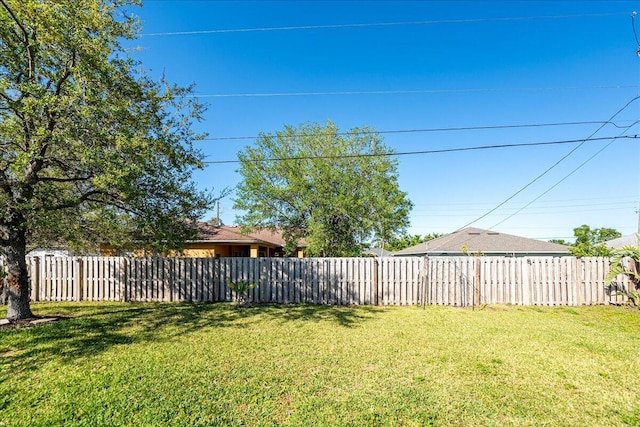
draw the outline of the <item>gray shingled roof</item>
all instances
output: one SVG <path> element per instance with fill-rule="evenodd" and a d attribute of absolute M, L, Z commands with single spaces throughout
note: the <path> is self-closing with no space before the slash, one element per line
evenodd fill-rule
<path fill-rule="evenodd" d="M 605 242 L 605 245 L 610 248 L 615 248 L 625 246 L 636 246 L 640 245 L 637 234 L 630 234 L 632 235 L 627 235 L 614 239 Z"/>
<path fill-rule="evenodd" d="M 363 254 L 367 256 L 385 257 L 389 257 L 393 255 L 393 253 L 384 249 L 380 248 L 368 248 L 363 251 Z"/>
<path fill-rule="evenodd" d="M 463 253 L 463 248 L 466 248 L 468 254 L 482 253 L 489 255 L 521 255 L 526 254 L 537 255 L 541 254 L 552 255 L 565 255 L 569 253 L 568 246 L 486 230 L 470 227 L 394 253 L 395 256 L 402 256 L 432 254 L 449 254 L 454 255 Z"/>

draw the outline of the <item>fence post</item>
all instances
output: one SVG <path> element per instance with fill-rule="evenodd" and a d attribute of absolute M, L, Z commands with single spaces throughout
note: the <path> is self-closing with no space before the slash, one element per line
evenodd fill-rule
<path fill-rule="evenodd" d="M 33 303 L 39 301 L 40 292 L 40 274 L 40 270 L 39 266 L 40 262 L 40 258 L 37 256 L 26 258 L 29 260 L 30 274 L 29 276 L 31 285 L 31 292 L 30 299 Z"/>
<path fill-rule="evenodd" d="M 426 292 L 429 280 L 429 270 L 430 272 L 429 263 L 429 258 L 426 254 L 423 260 L 423 271 L 421 287 L 421 294 L 423 309 L 426 309 L 427 299 Z"/>
<path fill-rule="evenodd" d="M 379 274 L 378 269 L 379 263 L 377 259 L 374 259 L 373 266 L 373 287 L 372 292 L 373 290 L 372 301 L 373 305 L 378 305 L 378 292 Z"/>
<path fill-rule="evenodd" d="M 582 305 L 582 294 L 578 276 L 577 260 L 574 256 L 570 258 L 572 283 L 571 285 L 574 292 L 574 305 L 578 306 Z"/>
<path fill-rule="evenodd" d="M 476 257 L 475 262 L 475 269 L 474 292 L 474 302 L 473 307 L 480 305 L 481 301 L 480 283 L 481 279 L 481 261 L 479 257 Z"/>
<path fill-rule="evenodd" d="M 120 300 L 124 302 L 128 300 L 127 296 L 128 278 L 127 272 L 128 268 L 128 259 L 125 257 L 120 257 L 119 270 L 119 284 Z"/>
<path fill-rule="evenodd" d="M 83 262 L 82 258 L 79 257 L 75 259 L 77 268 L 76 269 L 76 276 L 74 279 L 74 283 L 75 289 L 74 296 L 76 301 L 81 302 L 83 299 L 83 291 L 84 273 Z"/>

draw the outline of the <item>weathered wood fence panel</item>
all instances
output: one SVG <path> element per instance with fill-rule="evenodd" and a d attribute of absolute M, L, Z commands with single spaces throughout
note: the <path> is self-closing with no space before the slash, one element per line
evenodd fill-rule
<path fill-rule="evenodd" d="M 229 287 L 229 283 L 242 281 L 258 284 L 248 293 L 249 301 L 269 303 L 295 303 L 353 305 L 414 305 L 423 304 L 467 307 L 485 304 L 504 304 L 561 306 L 621 303 L 626 298 L 615 291 L 630 286 L 627 278 L 619 277 L 615 285 L 609 285 L 605 280 L 610 268 L 609 258 L 544 257 L 461 257 L 313 258 L 142 258 L 100 257 L 58 257 L 44 256 L 27 258 L 33 301 L 155 301 L 202 302 L 235 301 L 237 296 Z"/>

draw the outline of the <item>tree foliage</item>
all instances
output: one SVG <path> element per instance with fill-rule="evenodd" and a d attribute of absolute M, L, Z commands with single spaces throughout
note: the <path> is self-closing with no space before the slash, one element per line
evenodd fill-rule
<path fill-rule="evenodd" d="M 347 256 L 360 255 L 364 243 L 374 238 L 389 240 L 393 235 L 403 231 L 408 224 L 408 214 L 412 206 L 405 193 L 398 188 L 397 161 L 388 155 L 392 151 L 382 143 L 382 137 L 366 128 L 354 129 L 342 134 L 333 123 L 328 121 L 325 126 L 317 124 L 306 124 L 297 128 L 289 126 L 274 134 L 261 134 L 253 146 L 247 147 L 238 155 L 241 162 L 240 170 L 243 180 L 238 187 L 235 207 L 246 212 L 238 218 L 240 223 L 248 227 L 282 228 L 287 242 L 287 249 L 290 253 L 299 239 L 305 239 L 308 253 L 313 256 Z"/>
<path fill-rule="evenodd" d="M 384 248 L 390 251 L 397 251 L 417 245 L 437 238 L 444 235 L 441 233 L 431 233 L 423 236 L 418 234 L 412 235 L 408 234 L 404 234 L 400 236 L 396 237 L 392 237 L 388 242 L 385 242 Z"/>
<path fill-rule="evenodd" d="M 192 129 L 192 123 L 200 118 L 202 107 L 189 95 L 190 89 L 151 79 L 122 47 L 121 40 L 134 38 L 138 28 L 137 20 L 120 7 L 132 3 L 125 0 L 0 0 L 0 205 L 0 253 L 6 257 L 9 288 L 9 318 L 30 317 L 27 276 L 24 261 L 26 246 L 55 241 L 80 245 L 106 238 L 118 246 L 135 239 L 159 250 L 176 247 L 193 233 L 187 224 L 203 212 L 209 201 L 192 183 L 191 175 L 194 168 L 202 167 L 202 156 L 191 144 L 199 136 Z"/>
<path fill-rule="evenodd" d="M 625 275 L 629 278 L 630 288 L 618 291 L 626 295 L 630 304 L 640 307 L 640 246 L 627 245 L 622 247 L 612 249 L 611 270 L 606 279 L 608 283 L 613 283 L 618 275 Z M 637 234 L 638 242 L 640 242 L 640 234 Z"/>
<path fill-rule="evenodd" d="M 603 242 L 620 237 L 621 233 L 612 228 L 592 228 L 586 224 L 579 227 L 574 228 L 574 235 L 576 238 L 575 242 L 570 249 L 570 253 L 575 256 L 581 257 L 596 256 L 608 257 L 612 255 L 612 251 Z"/>
<path fill-rule="evenodd" d="M 552 243 L 559 244 L 567 246 L 571 246 L 571 243 L 566 241 L 567 240 L 561 239 L 552 239 L 548 241 L 550 242 L 548 243 Z"/>

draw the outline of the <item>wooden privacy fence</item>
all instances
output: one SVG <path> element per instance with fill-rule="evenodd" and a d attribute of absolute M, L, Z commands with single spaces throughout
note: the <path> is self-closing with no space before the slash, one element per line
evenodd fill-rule
<path fill-rule="evenodd" d="M 606 281 L 610 268 L 610 258 L 594 257 L 585 258 L 565 257 L 431 257 L 427 262 L 425 304 L 463 306 L 486 304 L 546 305 L 580 305 L 622 303 L 626 301 L 626 297 L 619 292 L 628 289 L 629 281 L 627 277 L 618 276 L 613 286 Z"/>
<path fill-rule="evenodd" d="M 334 258 L 134 258 L 112 257 L 28 257 L 32 301 L 181 301 L 212 302 L 236 300 L 236 295 L 229 289 L 228 282 L 246 281 L 259 284 L 249 292 L 249 302 L 282 303 L 401 305 L 429 304 L 434 305 L 469 306 L 484 304 L 552 305 L 576 305 L 621 303 L 625 299 L 615 291 L 628 288 L 628 279 L 621 276 L 614 287 L 604 281 L 609 269 L 609 258 L 539 257 L 512 258 L 508 257 L 462 257 Z"/>

